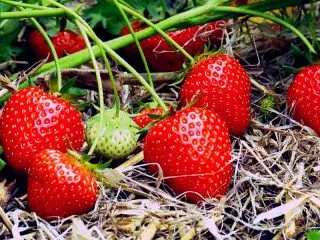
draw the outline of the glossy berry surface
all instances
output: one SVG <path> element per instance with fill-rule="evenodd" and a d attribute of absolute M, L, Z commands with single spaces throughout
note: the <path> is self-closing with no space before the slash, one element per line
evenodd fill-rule
<path fill-rule="evenodd" d="M 158 122 L 152 127 L 145 138 L 144 155 L 148 167 L 151 172 L 155 174 L 159 170 L 156 164 L 160 166 L 167 184 L 173 189 L 176 194 L 186 193 L 187 199 L 192 202 L 197 202 L 201 200 L 200 195 L 205 198 L 217 197 L 226 194 L 232 175 L 231 150 L 231 144 L 227 128 L 223 120 L 216 114 L 209 110 L 194 108 L 181 110 L 172 117 Z"/>
<path fill-rule="evenodd" d="M 204 52 L 205 44 L 210 41 L 214 44 L 220 46 L 222 40 L 223 30 L 226 25 L 225 20 L 187 28 L 181 30 L 171 31 L 167 33 L 175 42 L 181 46 L 192 56 L 203 53 Z M 180 71 L 183 67 L 183 63 L 186 62 L 186 58 L 169 44 L 167 42 L 161 35 L 157 34 L 140 42 L 143 52 L 150 67 L 153 71 L 162 72 Z M 136 46 L 132 44 L 123 49 L 128 56 L 128 57 L 136 59 L 140 57 Z M 135 32 L 141 31 L 147 27 L 140 22 L 133 22 L 132 25 Z M 128 27 L 124 27 L 120 34 L 125 35 L 130 34 Z"/>
<path fill-rule="evenodd" d="M 9 165 L 16 171 L 25 175 L 28 169 L 30 160 L 38 152 L 44 149 L 55 149 L 64 152 L 68 149 L 80 150 L 84 142 L 84 125 L 81 118 L 80 112 L 69 103 L 52 95 L 45 92 L 41 89 L 36 87 L 28 87 L 13 94 L 5 104 L 0 120 L 0 138 L 6 159 Z"/>
<path fill-rule="evenodd" d="M 295 77 L 287 93 L 287 100 L 288 104 L 291 109 L 292 114 L 295 119 L 302 122 L 313 129 L 320 135 L 320 65 L 312 65 L 305 68 L 298 73 Z"/>
<path fill-rule="evenodd" d="M 29 208 L 43 218 L 47 219 L 53 217 L 67 217 L 73 215 L 80 215 L 88 212 L 95 205 L 98 194 L 98 186 L 96 182 L 95 176 L 72 156 L 70 154 L 61 152 L 56 150 L 43 150 L 36 155 L 35 159 L 31 162 L 28 177 L 28 194 L 27 198 Z"/>
<path fill-rule="evenodd" d="M 206 108 L 214 111 L 221 115 L 227 124 L 231 134 L 236 135 L 243 134 L 247 129 L 251 121 L 250 107 L 251 103 L 251 85 L 249 76 L 237 60 L 230 56 L 222 54 L 210 57 L 201 60 L 193 66 L 187 76 L 180 92 L 181 105 L 185 105 L 193 101 L 195 102 L 194 107 Z"/>

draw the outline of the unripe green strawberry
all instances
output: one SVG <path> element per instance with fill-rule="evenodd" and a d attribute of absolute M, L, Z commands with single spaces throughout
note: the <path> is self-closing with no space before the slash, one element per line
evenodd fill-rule
<path fill-rule="evenodd" d="M 102 136 L 99 136 L 99 127 L 101 115 L 99 113 L 87 121 L 86 136 L 88 144 L 91 146 L 94 144 L 95 139 L 99 137 L 99 138 L 95 150 L 96 153 L 101 154 L 105 157 L 109 159 L 119 159 L 127 157 L 131 153 L 135 150 L 139 136 L 138 132 L 139 129 L 135 122 L 131 119 L 130 115 L 120 110 L 119 118 L 115 118 L 115 109 L 109 109 L 104 111 L 103 119 L 103 123 Z"/>

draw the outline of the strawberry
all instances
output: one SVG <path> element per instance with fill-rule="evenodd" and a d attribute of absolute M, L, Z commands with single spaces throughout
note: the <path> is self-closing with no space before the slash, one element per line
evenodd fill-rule
<path fill-rule="evenodd" d="M 153 121 L 153 120 L 149 115 L 151 114 L 156 115 L 160 115 L 164 114 L 164 110 L 159 106 L 158 106 L 154 108 L 149 108 L 147 107 L 145 108 L 134 117 L 133 120 L 140 128 L 144 128 L 145 127 Z"/>
<path fill-rule="evenodd" d="M 90 146 L 92 146 L 98 137 L 98 142 L 95 149 L 96 153 L 101 154 L 108 159 L 121 159 L 127 156 L 135 150 L 139 136 L 138 131 L 139 131 L 138 127 L 128 114 L 122 111 L 121 110 L 118 118 L 115 117 L 115 109 L 109 109 L 105 110 L 104 109 L 102 134 L 99 138 L 100 133 L 99 128 L 101 116 L 102 115 L 98 114 L 91 118 L 87 121 L 86 136 L 87 141 Z"/>
<path fill-rule="evenodd" d="M 38 60 L 46 59 L 49 54 L 49 61 L 52 61 L 53 59 L 49 47 L 41 34 L 38 30 L 34 30 L 30 32 L 28 36 L 28 45 L 30 46 L 31 50 L 33 53 L 35 58 Z M 55 47 L 56 52 L 58 57 L 60 58 L 64 56 L 64 52 L 63 49 Z"/>
<path fill-rule="evenodd" d="M 64 52 L 68 54 L 71 54 L 82 50 L 86 48 L 86 45 L 84 40 L 82 36 L 78 34 L 68 30 L 64 30 L 57 33 L 53 40 L 52 40 L 55 47 L 63 49 Z"/>
<path fill-rule="evenodd" d="M 206 108 L 214 111 L 221 115 L 226 122 L 231 134 L 235 135 L 239 135 L 244 133 L 250 124 L 250 95 L 251 89 L 250 78 L 243 68 L 237 60 L 227 55 L 221 54 L 222 55 L 213 56 L 199 60 L 199 62 L 195 64 L 187 75 L 187 76 L 180 92 L 181 104 L 183 105 L 189 103 L 194 100 L 196 103 L 192 106 Z"/>
<path fill-rule="evenodd" d="M 47 219 L 53 217 L 67 217 L 73 215 L 79 215 L 87 212 L 94 207 L 98 194 L 98 186 L 95 177 L 92 172 L 87 169 L 73 156 L 68 153 L 63 153 L 57 150 L 47 150 L 40 151 L 31 162 L 28 177 L 28 193 L 27 197 L 29 208 L 43 218 Z"/>
<path fill-rule="evenodd" d="M 320 134 L 320 111 L 319 107 L 320 103 L 320 65 L 316 64 L 304 68 L 296 75 L 287 93 L 287 101 L 289 106 L 292 107 L 292 113 L 294 118 L 302 122 L 313 129 L 318 134 Z"/>
<path fill-rule="evenodd" d="M 68 102 L 45 92 L 41 89 L 37 87 L 28 87 L 13 94 L 5 104 L 0 120 L 0 139 L 7 162 L 14 170 L 22 174 L 26 174 L 29 166 L 30 159 L 38 152 L 44 149 L 55 149 L 64 152 L 68 149 L 80 150 L 84 142 L 84 125 L 82 121 L 80 113 Z"/>
<path fill-rule="evenodd" d="M 225 20 L 204 25 L 191 27 L 180 30 L 168 32 L 168 35 L 188 52 L 191 56 L 195 56 L 196 54 L 203 53 L 206 41 L 211 40 L 215 45 L 220 45 L 223 32 L 222 30 L 226 24 Z M 140 43 L 148 63 L 150 67 L 153 71 L 162 72 L 178 71 L 182 69 L 183 64 L 187 59 L 179 53 L 166 42 L 161 35 L 155 35 L 140 42 Z M 139 58 L 139 54 L 135 45 L 130 45 L 124 49 L 124 53 L 131 58 L 135 59 Z M 132 25 L 136 33 L 148 27 L 139 22 L 133 22 Z M 130 34 L 128 27 L 124 27 L 119 34 L 122 36 Z"/>
<path fill-rule="evenodd" d="M 168 185 L 178 194 L 186 192 L 187 199 L 192 202 L 197 202 L 201 199 L 197 194 L 201 194 L 204 198 L 217 197 L 226 194 L 227 189 L 232 176 L 231 151 L 231 146 L 230 139 L 226 125 L 222 119 L 215 113 L 209 110 L 194 108 L 180 110 L 174 116 L 158 122 L 149 131 L 145 139 L 144 154 L 145 160 L 150 171 L 154 173 L 158 171 L 158 167 L 154 164 L 159 164 L 163 171 L 164 176 Z"/>
<path fill-rule="evenodd" d="M 59 32 L 51 39 L 52 43 L 55 48 L 58 57 L 61 58 L 67 54 L 71 54 L 79 51 L 86 48 L 85 42 L 81 35 L 80 35 L 68 30 L 64 30 Z M 39 60 L 44 59 L 49 55 L 49 60 L 52 61 L 53 59 L 49 48 L 46 42 L 38 30 L 33 30 L 29 35 L 28 39 L 28 43 L 35 56 L 35 58 Z"/>

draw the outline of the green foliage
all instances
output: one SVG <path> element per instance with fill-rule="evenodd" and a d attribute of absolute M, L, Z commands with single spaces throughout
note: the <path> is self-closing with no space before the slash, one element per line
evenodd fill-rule
<path fill-rule="evenodd" d="M 308 231 L 307 235 L 307 239 L 310 240 L 319 240 L 320 238 L 320 231 Z"/>
<path fill-rule="evenodd" d="M 114 4 L 112 0 L 98 0 L 96 4 L 92 7 L 84 11 L 84 16 L 89 22 L 90 26 L 94 28 L 98 25 L 100 25 L 109 32 L 115 35 L 118 35 L 122 27 L 125 26 L 125 22 L 117 8 Z M 125 4 L 133 8 L 141 14 L 150 19 L 154 21 L 158 21 L 167 17 L 174 15 L 187 9 L 191 7 L 189 1 L 185 0 L 126 0 Z"/>
<path fill-rule="evenodd" d="M 84 17 L 88 20 L 91 27 L 93 28 L 97 26 L 99 24 L 101 24 L 103 28 L 114 34 L 119 34 L 120 30 L 124 25 L 125 24 L 118 10 L 111 0 L 98 0 L 97 4 L 96 4 L 91 8 L 88 9 L 84 11 Z"/>
<path fill-rule="evenodd" d="M 1 51 L 0 58 L 0 62 L 2 62 L 10 60 L 16 56 L 21 52 L 21 49 L 15 46 L 11 46 L 16 39 L 21 29 L 20 21 L 16 20 L 12 19 L 13 20 L 4 20 L 0 21 L 0 53 Z"/>
<path fill-rule="evenodd" d="M 68 80 L 62 87 L 60 90 L 61 97 L 67 100 L 73 102 L 71 101 L 76 100 L 80 98 L 85 95 L 86 91 L 84 89 L 80 88 L 74 86 L 75 78 Z"/>

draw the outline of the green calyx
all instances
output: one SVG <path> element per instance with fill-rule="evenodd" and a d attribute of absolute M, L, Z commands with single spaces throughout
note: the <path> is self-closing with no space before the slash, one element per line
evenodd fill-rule
<path fill-rule="evenodd" d="M 272 114 L 271 110 L 275 109 L 276 105 L 275 101 L 275 97 L 273 96 L 267 95 L 269 96 L 264 97 L 261 101 L 261 112 L 267 116 L 271 115 Z"/>
<path fill-rule="evenodd" d="M 87 121 L 86 135 L 87 141 L 90 146 L 96 142 L 95 152 L 102 155 L 108 159 L 121 159 L 126 157 L 135 150 L 138 140 L 139 136 L 138 131 L 139 131 L 138 127 L 128 114 L 122 111 L 119 112 L 119 117 L 115 117 L 115 109 L 107 109 L 103 111 L 103 125 L 102 132 L 99 132 L 99 125 L 101 118 L 101 114 L 96 115 Z"/>

